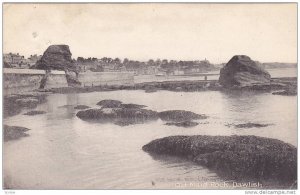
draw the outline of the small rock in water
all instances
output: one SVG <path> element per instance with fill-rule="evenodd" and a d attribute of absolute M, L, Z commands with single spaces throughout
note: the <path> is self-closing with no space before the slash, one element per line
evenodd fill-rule
<path fill-rule="evenodd" d="M 177 110 L 171 110 L 167 111 L 164 111 L 159 113 L 159 116 L 162 120 L 166 121 L 170 121 L 181 122 L 193 120 L 200 119 L 204 119 L 208 118 L 208 117 L 204 115 L 200 115 L 192 112 L 191 111 Z"/>
<path fill-rule="evenodd" d="M 81 110 L 91 108 L 89 106 L 83 105 L 78 105 L 73 108 L 75 109 L 80 109 Z"/>
<path fill-rule="evenodd" d="M 198 125 L 199 123 L 191 121 L 185 121 L 181 122 L 171 122 L 164 124 L 170 126 L 187 127 L 194 127 Z"/>
<path fill-rule="evenodd" d="M 274 92 L 271 94 L 276 95 L 291 96 L 296 96 L 297 94 L 297 90 L 296 89 L 292 90 L 290 89 L 286 89 L 286 90 Z"/>
<path fill-rule="evenodd" d="M 101 108 L 117 108 L 121 106 L 122 102 L 117 100 L 112 100 L 109 99 L 105 100 L 101 100 L 101 101 L 96 104 L 103 107 Z"/>
<path fill-rule="evenodd" d="M 272 124 L 266 124 L 252 123 L 248 122 L 250 123 L 238 124 L 234 124 L 232 125 L 236 128 L 260 128 L 269 126 Z"/>
<path fill-rule="evenodd" d="M 34 111 L 30 111 L 26 113 L 23 114 L 26 115 L 30 115 L 30 116 L 34 115 L 45 114 L 46 112 L 45 111 L 33 110 Z"/>
<path fill-rule="evenodd" d="M 16 126 L 12 126 L 4 125 L 3 129 L 3 133 L 4 141 L 7 141 L 19 139 L 19 138 L 29 136 L 27 133 L 24 133 L 29 130 L 30 130 L 30 129 L 23 127 Z"/>
<path fill-rule="evenodd" d="M 144 123 L 142 122 L 157 120 L 158 116 L 157 112 L 150 110 L 145 109 L 129 108 L 103 108 L 99 109 L 91 109 L 79 111 L 76 115 L 78 117 L 83 120 L 87 120 L 87 121 L 91 120 L 101 122 L 108 122 L 115 123 L 119 125 L 122 124 L 123 127 L 125 123 L 130 124 Z"/>

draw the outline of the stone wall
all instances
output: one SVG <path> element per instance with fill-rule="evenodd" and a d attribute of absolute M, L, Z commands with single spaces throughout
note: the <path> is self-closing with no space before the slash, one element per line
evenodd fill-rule
<path fill-rule="evenodd" d="M 45 74 L 45 70 L 27 69 L 14 69 L 4 68 L 3 71 L 3 84 L 4 92 L 5 94 L 20 93 L 28 91 L 32 91 L 37 89 L 40 87 L 40 83 Z M 64 87 L 68 86 L 65 75 L 64 71 L 51 71 L 51 73 L 47 80 L 45 88 L 47 89 L 51 88 Z"/>
<path fill-rule="evenodd" d="M 31 91 L 39 89 L 41 81 L 45 74 L 45 70 L 29 69 L 19 69 L 3 68 L 3 84 L 4 94 L 23 93 L 21 92 Z M 80 73 L 78 79 L 82 83 L 82 87 L 87 86 L 112 85 L 134 85 L 134 77 L 133 73 L 127 72 L 89 72 L 87 73 Z M 66 76 L 64 71 L 56 71 L 52 70 L 50 75 L 47 79 L 45 89 L 53 88 L 66 87 L 68 86 Z"/>

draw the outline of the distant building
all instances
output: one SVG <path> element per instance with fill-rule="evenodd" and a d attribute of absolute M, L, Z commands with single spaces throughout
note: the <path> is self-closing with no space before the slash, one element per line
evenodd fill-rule
<path fill-rule="evenodd" d="M 20 68 L 23 66 L 21 65 L 26 65 L 26 61 L 24 57 L 24 56 L 19 55 L 19 53 L 15 54 L 14 53 L 11 53 L 7 54 L 3 54 L 3 61 L 9 64 L 11 67 Z"/>
<path fill-rule="evenodd" d="M 31 56 L 27 59 L 26 60 L 26 61 L 30 66 L 35 65 L 37 61 L 41 59 L 42 55 L 39 55 L 35 54 L 33 55 L 29 55 Z"/>

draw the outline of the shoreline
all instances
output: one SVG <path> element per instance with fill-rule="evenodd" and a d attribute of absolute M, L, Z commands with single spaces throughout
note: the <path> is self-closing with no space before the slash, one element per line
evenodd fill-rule
<path fill-rule="evenodd" d="M 169 81 L 156 81 L 140 83 L 135 84 L 131 86 L 127 85 L 104 85 L 84 87 L 67 87 L 55 88 L 43 90 L 38 90 L 41 92 L 47 92 L 64 94 L 73 93 L 81 93 L 98 92 L 105 91 L 128 90 L 143 90 L 147 93 L 155 92 L 159 90 L 164 90 L 182 92 L 212 91 L 231 90 L 246 90 L 263 91 L 270 92 L 274 91 L 283 90 L 294 91 L 293 95 L 296 95 L 295 92 L 297 89 L 297 77 L 284 77 L 280 78 L 272 78 L 269 85 L 257 85 L 238 87 L 228 89 L 223 87 L 219 84 L 218 80 L 206 80 L 208 81 L 200 80 L 191 80 Z"/>

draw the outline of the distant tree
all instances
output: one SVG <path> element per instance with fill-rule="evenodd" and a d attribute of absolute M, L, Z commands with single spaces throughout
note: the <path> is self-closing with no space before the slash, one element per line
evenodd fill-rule
<path fill-rule="evenodd" d="M 121 60 L 118 58 L 116 58 L 112 61 L 116 64 L 121 64 Z"/>
<path fill-rule="evenodd" d="M 123 61 L 123 63 L 124 65 L 128 63 L 129 62 L 128 58 L 125 58 Z"/>

